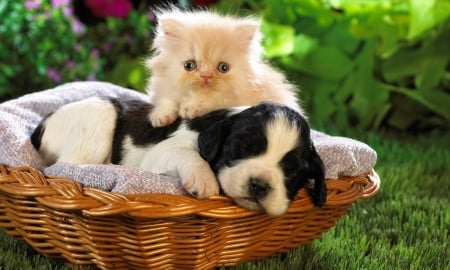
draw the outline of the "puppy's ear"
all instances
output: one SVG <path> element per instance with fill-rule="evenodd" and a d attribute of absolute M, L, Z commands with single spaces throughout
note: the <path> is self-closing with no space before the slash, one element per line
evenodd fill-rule
<path fill-rule="evenodd" d="M 206 160 L 211 166 L 218 161 L 216 160 L 220 155 L 222 151 L 222 146 L 230 131 L 231 121 L 228 117 L 215 123 L 205 130 L 201 132 L 198 137 L 198 142 L 199 152 L 202 158 Z"/>
<path fill-rule="evenodd" d="M 324 205 L 326 201 L 327 195 L 327 190 L 325 176 L 325 168 L 323 163 L 320 157 L 316 151 L 313 145 L 311 143 L 310 150 L 308 156 L 308 179 L 314 179 L 314 188 L 312 192 L 312 197 L 314 205 L 319 207 Z"/>

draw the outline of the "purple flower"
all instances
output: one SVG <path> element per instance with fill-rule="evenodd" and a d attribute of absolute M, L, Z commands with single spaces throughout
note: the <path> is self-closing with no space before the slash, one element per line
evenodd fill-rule
<path fill-rule="evenodd" d="M 73 15 L 73 9 L 71 7 L 67 6 L 63 8 L 63 14 L 68 17 L 72 17 Z"/>
<path fill-rule="evenodd" d="M 70 60 L 66 62 L 66 66 L 68 69 L 72 69 L 76 67 L 76 65 L 74 61 L 72 61 Z"/>
<path fill-rule="evenodd" d="M 75 34 L 79 36 L 80 35 L 84 33 L 85 29 L 85 27 L 78 19 L 74 18 L 71 23 L 72 30 Z"/>
<path fill-rule="evenodd" d="M 39 0 L 26 0 L 25 3 L 25 8 L 30 10 L 31 9 L 35 9 L 40 7 L 41 5 L 41 1 Z"/>
<path fill-rule="evenodd" d="M 154 23 L 155 23 L 157 19 L 155 14 L 151 11 L 149 12 L 147 17 L 148 17 L 149 22 Z"/>
<path fill-rule="evenodd" d="M 111 47 L 112 47 L 110 43 L 106 43 L 102 45 L 102 48 L 104 52 L 106 52 L 110 51 Z"/>
<path fill-rule="evenodd" d="M 97 79 L 95 75 L 92 74 L 88 76 L 87 80 L 90 81 L 96 81 Z"/>
<path fill-rule="evenodd" d="M 129 34 L 125 34 L 123 37 L 124 41 L 128 44 L 132 44 L 133 42 L 132 36 Z"/>
<path fill-rule="evenodd" d="M 91 56 L 98 57 L 100 55 L 100 51 L 97 49 L 92 49 L 90 53 Z"/>
<path fill-rule="evenodd" d="M 61 80 L 61 76 L 55 69 L 49 68 L 47 71 L 47 76 L 55 82 L 59 83 Z"/>

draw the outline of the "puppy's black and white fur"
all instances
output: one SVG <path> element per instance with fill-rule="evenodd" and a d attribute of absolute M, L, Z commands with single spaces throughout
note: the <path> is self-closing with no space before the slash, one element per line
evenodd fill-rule
<path fill-rule="evenodd" d="M 263 210 L 274 216 L 285 213 L 300 188 L 304 187 L 311 179 L 315 181 L 311 196 L 315 205 L 322 206 L 326 199 L 326 190 L 323 164 L 310 139 L 310 130 L 306 119 L 290 108 L 272 103 L 264 103 L 251 107 L 240 107 L 214 111 L 204 116 L 191 120 L 178 120 L 166 127 L 153 127 L 146 117 L 152 109 L 152 105 L 143 101 L 123 101 L 94 97 L 65 105 L 44 119 L 31 136 L 32 143 L 40 152 L 48 163 L 63 162 L 83 164 L 88 163 L 111 163 L 137 167 L 156 173 L 181 177 L 183 185 L 188 192 L 200 198 L 219 194 L 220 189 L 238 204 L 251 210 Z"/>

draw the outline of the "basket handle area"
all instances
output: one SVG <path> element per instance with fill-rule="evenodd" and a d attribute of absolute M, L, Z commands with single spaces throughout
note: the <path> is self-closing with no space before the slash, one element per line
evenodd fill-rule
<path fill-rule="evenodd" d="M 39 171 L 29 166 L 17 167 L 10 167 L 0 164 L 0 192 L 8 196 L 17 196 L 32 197 L 37 201 L 45 206 L 60 210 L 73 211 L 82 211 L 83 215 L 96 216 L 125 215 L 146 218 L 162 218 L 191 215 L 198 215 L 219 218 L 236 218 L 263 214 L 264 213 L 247 210 L 236 205 L 228 198 L 224 196 L 217 196 L 201 200 L 188 196 L 168 194 L 150 194 L 124 195 L 105 191 L 93 188 L 84 188 L 78 183 L 69 179 L 45 176 Z M 343 205 L 352 203 L 359 199 L 367 199 L 373 197 L 379 190 L 380 181 L 377 173 L 373 170 L 361 176 L 327 180 L 327 200 L 326 205 Z M 288 212 L 296 212 L 314 208 L 313 203 L 304 188 L 297 195 Z"/>

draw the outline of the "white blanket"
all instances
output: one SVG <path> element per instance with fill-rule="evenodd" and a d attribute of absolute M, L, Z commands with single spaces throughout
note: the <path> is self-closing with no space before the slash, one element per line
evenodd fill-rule
<path fill-rule="evenodd" d="M 75 82 L 62 85 L 52 89 L 27 95 L 0 104 L 0 164 L 15 166 L 27 165 L 43 171 L 47 175 L 59 176 L 75 180 L 86 187 L 92 187 L 112 192 L 116 192 L 125 194 L 154 193 L 185 194 L 180 179 L 163 175 L 159 175 L 135 168 L 124 166 L 108 164 L 93 164 L 79 165 L 63 163 L 58 163 L 46 168 L 43 160 L 31 144 L 30 136 L 43 117 L 65 104 L 93 96 L 106 96 L 127 99 L 135 98 L 148 99 L 141 93 L 108 83 L 98 82 Z M 312 136 L 315 146 L 325 165 L 326 171 L 326 178 L 339 178 L 343 176 L 356 176 L 367 172 L 375 166 L 377 156 L 375 151 L 364 143 L 348 138 L 327 135 L 317 131 L 312 131 Z"/>

